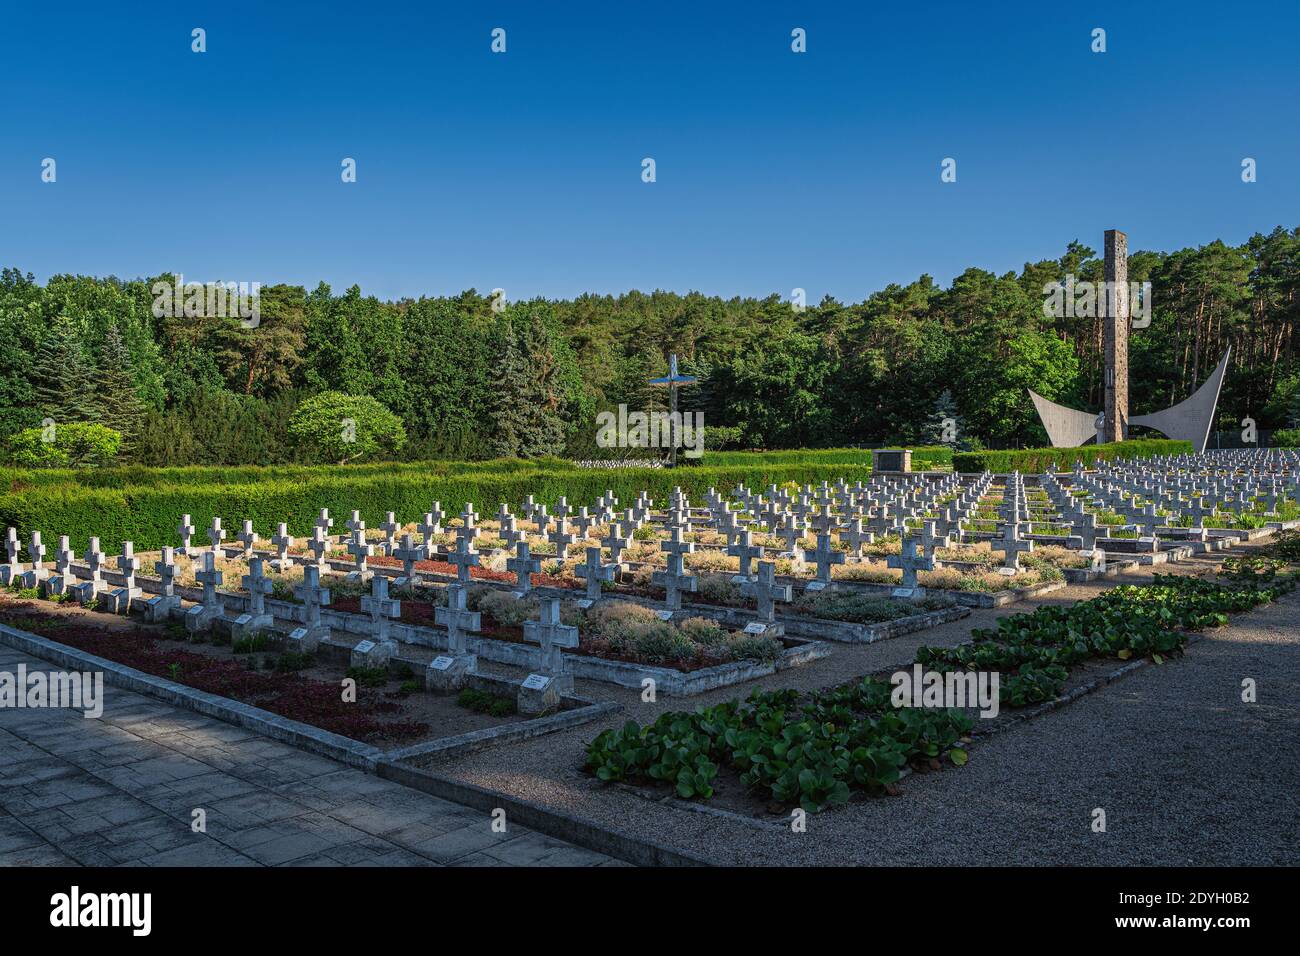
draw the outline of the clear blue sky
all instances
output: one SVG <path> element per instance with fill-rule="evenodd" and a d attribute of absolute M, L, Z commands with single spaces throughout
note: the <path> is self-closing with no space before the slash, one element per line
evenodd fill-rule
<path fill-rule="evenodd" d="M 504 287 L 510 299 L 656 288 L 759 295 L 804 287 L 813 302 L 827 292 L 846 302 L 928 271 L 944 284 L 970 264 L 1000 272 L 1059 253 L 1075 237 L 1099 249 L 1103 228 L 1126 229 L 1132 248 L 1170 249 L 1300 222 L 1300 2 L 881 3 L 589 3 L 102 3 L 6 4 L 0 35 L 0 263 L 33 272 L 141 276 L 175 269 L 191 280 L 353 284 L 384 298 Z M 357 159 L 358 183 L 340 183 L 342 157 Z M 190 53 L 190 30 L 207 29 L 208 53 Z M 490 53 L 490 30 L 507 29 L 507 54 Z M 58 183 L 40 183 L 42 158 L 57 159 Z M 939 182 L 942 158 L 958 160 L 958 182 Z M 808 53 L 790 52 L 792 28 L 807 29 Z M 1240 161 L 1257 159 L 1259 182 L 1241 183 Z M 1090 52 L 1092 28 L 1106 28 L 1108 53 Z M 658 182 L 641 182 L 641 159 L 656 159 Z"/>

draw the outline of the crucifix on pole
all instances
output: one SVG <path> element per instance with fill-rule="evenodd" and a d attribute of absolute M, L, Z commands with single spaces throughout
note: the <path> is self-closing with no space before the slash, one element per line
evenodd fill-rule
<path fill-rule="evenodd" d="M 677 461 L 678 429 L 677 394 L 679 386 L 693 384 L 698 381 L 695 376 L 680 375 L 678 371 L 676 352 L 669 355 L 669 372 L 668 376 L 651 379 L 649 384 L 669 387 L 670 467 L 675 468 Z"/>

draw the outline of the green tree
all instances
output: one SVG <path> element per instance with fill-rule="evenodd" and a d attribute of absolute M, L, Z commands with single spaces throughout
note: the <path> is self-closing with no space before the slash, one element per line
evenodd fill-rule
<path fill-rule="evenodd" d="M 96 395 L 99 411 L 99 420 L 121 436 L 121 453 L 130 456 L 142 416 L 142 407 L 138 397 L 127 348 L 117 324 L 109 324 L 101 349 L 96 375 Z"/>
<path fill-rule="evenodd" d="M 7 444 L 9 459 L 18 467 L 89 467 L 109 464 L 117 454 L 121 444 L 121 434 L 99 423 L 68 423 L 25 429 L 10 437 Z"/>
<path fill-rule="evenodd" d="M 78 330 L 70 319 L 60 316 L 53 324 L 37 350 L 31 372 L 33 399 L 40 414 L 59 423 L 94 421 L 98 416 L 91 368 L 85 356 Z"/>
<path fill-rule="evenodd" d="M 368 396 L 355 396 L 332 391 L 322 393 L 304 401 L 296 407 L 288 426 L 289 435 L 315 459 L 341 464 L 381 455 L 394 455 L 406 443 L 406 433 L 400 419 L 378 401 Z"/>

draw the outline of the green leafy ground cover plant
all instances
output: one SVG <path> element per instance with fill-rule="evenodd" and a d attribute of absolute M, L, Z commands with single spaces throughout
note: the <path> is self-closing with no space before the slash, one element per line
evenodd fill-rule
<path fill-rule="evenodd" d="M 586 769 L 602 781 L 660 782 L 672 786 L 684 799 L 711 799 L 720 769 L 729 767 L 751 793 L 813 812 L 846 802 L 855 791 L 873 795 L 892 787 L 908 763 L 921 764 L 946 756 L 955 766 L 965 765 L 969 755 L 962 745 L 974 722 L 966 712 L 948 709 L 892 707 L 888 682 L 870 675 L 862 680 L 805 696 L 794 690 L 762 691 L 693 712 L 668 712 L 646 727 L 632 721 L 599 734 L 586 748 Z M 1093 658 L 1149 656 L 1158 663 L 1185 647 L 1190 631 L 1227 624 L 1229 615 L 1272 600 L 1295 584 L 1292 576 L 1278 575 L 1275 569 L 1243 572 L 1224 581 L 1158 574 L 1151 585 L 1119 587 L 1071 607 L 1047 607 L 1003 618 L 996 629 L 973 629 L 973 642 L 953 648 L 919 648 L 915 661 L 934 670 L 984 670 L 1001 672 L 1000 702 L 1017 708 L 1059 696 L 1073 666 Z"/>
<path fill-rule="evenodd" d="M 518 708 L 515 699 L 472 688 L 465 688 L 459 694 L 456 701 L 459 706 L 478 713 L 489 714 L 496 717 L 504 717 L 514 714 Z"/>
<path fill-rule="evenodd" d="M 1000 672 L 1000 702 L 1015 708 L 1058 697 L 1073 666 L 1093 658 L 1114 657 L 1121 660 L 1150 655 L 1155 662 L 1182 651 L 1191 631 L 1226 625 L 1229 614 L 1246 610 L 1274 599 L 1293 586 L 1292 578 L 1255 576 L 1222 581 L 1171 575 L 1155 575 L 1153 584 L 1118 586 L 1095 598 L 1066 607 L 1047 606 L 1001 619 L 996 629 L 973 629 L 971 643 L 953 647 L 923 647 L 917 650 L 916 662 L 937 671 L 975 670 Z"/>
<path fill-rule="evenodd" d="M 895 709 L 889 704 L 890 685 L 870 676 L 858 682 L 803 697 L 796 690 L 754 691 L 744 700 L 737 699 L 694 711 L 666 713 L 645 728 L 633 721 L 601 733 L 587 748 L 587 769 L 602 781 L 657 781 L 672 785 L 681 798 L 707 800 L 714 795 L 714 782 L 722 765 L 731 768 L 749 791 L 785 805 L 797 805 L 812 813 L 848 801 L 852 792 L 879 793 L 896 783 L 909 760 L 932 760 L 948 753 L 955 764 L 966 762 L 959 742 L 972 725 L 971 718 L 956 710 Z"/>

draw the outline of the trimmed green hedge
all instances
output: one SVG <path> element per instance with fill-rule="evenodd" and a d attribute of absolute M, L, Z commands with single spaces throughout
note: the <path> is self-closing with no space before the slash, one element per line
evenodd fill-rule
<path fill-rule="evenodd" d="M 956 453 L 953 457 L 953 470 L 961 473 L 982 472 L 1007 473 L 1017 470 L 1024 473 L 1042 473 L 1050 467 L 1070 470 L 1077 460 L 1089 464 L 1101 460 L 1189 454 L 1193 451 L 1191 442 L 1165 439 L 1143 439 L 1097 445 L 1089 445 L 1073 448 L 1048 448 L 1013 450 L 992 450 Z"/>
<path fill-rule="evenodd" d="M 709 452 L 703 464 L 671 470 L 648 468 L 586 469 L 559 458 L 367 463 L 339 466 L 197 466 L 162 468 L 135 466 L 88 469 L 0 469 L 0 530 L 14 526 L 25 543 L 31 530 L 40 530 L 52 554 L 58 535 L 69 534 L 71 546 L 82 554 L 91 536 L 98 536 L 105 554 L 116 553 L 127 539 L 141 552 L 180 543 L 175 530 L 182 514 L 189 513 L 197 530 L 195 542 L 204 545 L 212 517 L 219 516 L 231 537 L 247 518 L 264 538 L 283 520 L 293 536 L 308 536 L 319 508 L 329 508 L 338 532 L 354 508 L 372 528 L 391 510 L 403 522 L 417 521 L 436 499 L 450 518 L 472 500 L 481 516 L 491 516 L 503 500 L 516 509 L 528 493 L 551 505 L 563 494 L 575 506 L 592 503 L 609 488 L 627 505 L 642 489 L 662 503 L 677 485 L 697 499 L 712 485 L 725 494 L 740 481 L 754 488 L 785 482 L 804 483 L 865 478 L 870 470 L 870 449 L 804 449 L 772 452 Z M 914 468 L 945 466 L 953 454 L 948 447 L 914 448 Z"/>
<path fill-rule="evenodd" d="M 726 493 L 740 481 L 754 487 L 791 481 L 801 483 L 866 478 L 866 470 L 840 464 L 761 464 L 750 467 L 706 467 L 667 469 L 488 468 L 461 470 L 430 466 L 418 468 L 399 465 L 267 470 L 267 474 L 291 474 L 276 478 L 259 475 L 254 480 L 215 482 L 149 480 L 134 484 L 94 481 L 85 484 L 11 481 L 9 491 L 0 495 L 0 528 L 16 527 L 24 543 L 30 530 L 39 530 L 50 547 L 65 533 L 79 554 L 96 534 L 106 554 L 117 552 L 123 540 L 132 540 L 139 552 L 180 543 L 176 531 L 181 514 L 189 513 L 196 528 L 195 543 L 206 543 L 204 532 L 215 515 L 232 536 L 247 518 L 264 538 L 283 520 L 293 536 L 308 536 L 319 508 L 329 508 L 338 532 L 354 508 L 372 528 L 391 510 L 403 522 L 417 521 L 436 499 L 450 518 L 472 500 L 481 517 L 490 517 L 504 500 L 515 510 L 527 494 L 552 505 L 563 494 L 573 505 L 590 504 L 611 488 L 625 507 L 642 489 L 662 503 L 677 485 L 693 497 L 700 497 L 711 485 Z"/>

